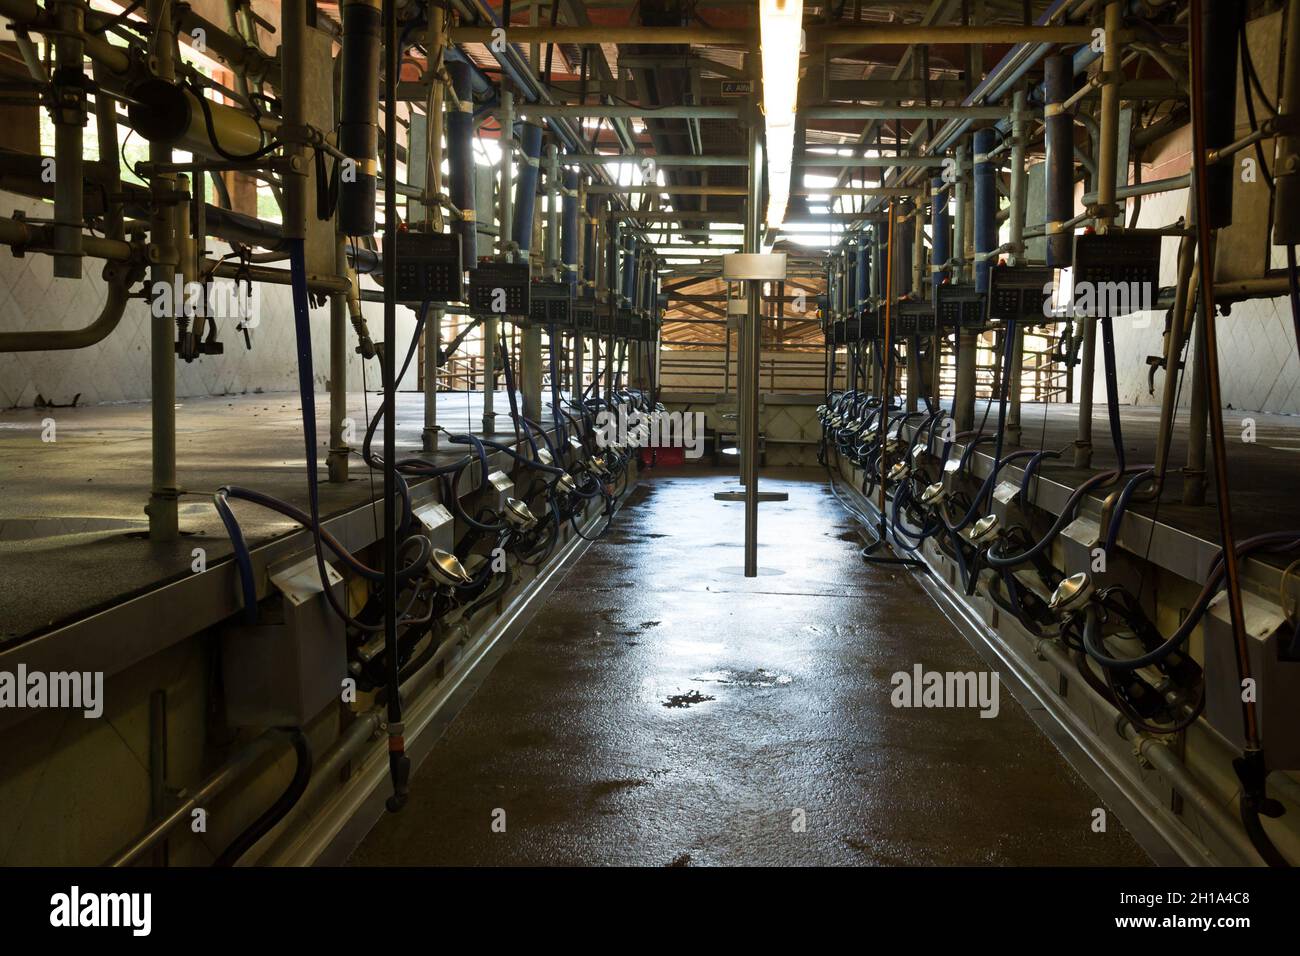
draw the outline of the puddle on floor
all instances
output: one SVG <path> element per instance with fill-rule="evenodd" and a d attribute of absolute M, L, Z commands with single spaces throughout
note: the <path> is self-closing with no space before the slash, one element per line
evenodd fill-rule
<path fill-rule="evenodd" d="M 747 687 L 769 687 L 789 685 L 792 681 L 792 676 L 761 668 L 747 671 L 719 670 L 704 673 L 692 679 L 699 682 L 708 682 Z"/>
<path fill-rule="evenodd" d="M 669 708 L 687 708 L 696 704 L 709 701 L 715 701 L 714 697 L 701 694 L 698 690 L 692 690 L 686 693 L 669 696 L 663 703 L 663 706 Z"/>

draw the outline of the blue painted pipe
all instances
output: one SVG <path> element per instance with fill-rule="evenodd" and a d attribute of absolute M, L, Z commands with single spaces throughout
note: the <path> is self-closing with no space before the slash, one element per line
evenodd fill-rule
<path fill-rule="evenodd" d="M 1055 45 L 1044 43 L 1039 45 L 1005 78 L 999 75 L 1017 57 L 1022 55 L 1027 44 L 1021 44 L 1012 48 L 963 102 L 963 106 L 997 102 L 1013 89 L 1023 76 L 1052 51 Z M 961 120 L 941 132 L 930 150 L 932 154 L 944 151 L 971 127 L 972 120 Z M 1079 75 L 1101 57 L 1101 53 L 1094 51 L 1091 44 L 1082 44 L 1071 57 L 1072 75 Z M 1036 25 L 1046 25 L 1059 9 L 1073 0 L 1056 0 L 1056 2 L 1035 21 Z M 1128 0 L 1124 9 L 1125 16 L 1141 13 L 1141 0 Z M 1045 88 L 1041 84 L 1031 92 L 1030 99 L 1041 98 Z M 1010 131 L 1010 120 L 1003 120 L 996 127 L 1003 132 Z"/>
<path fill-rule="evenodd" d="M 882 227 L 878 224 L 872 231 L 872 248 L 870 260 L 871 270 L 871 296 L 878 298 L 884 296 L 884 278 L 885 258 L 883 254 L 884 238 Z"/>
<path fill-rule="evenodd" d="M 948 270 L 940 267 L 951 258 L 951 236 L 948 195 L 943 189 L 945 181 L 940 177 L 934 177 L 931 182 L 932 204 L 932 261 L 934 267 L 931 274 L 932 288 L 932 302 L 937 302 L 937 289 L 949 276 Z"/>
<path fill-rule="evenodd" d="M 865 234 L 861 234 L 858 242 L 855 272 L 856 276 L 856 306 L 860 308 L 864 306 L 870 294 L 869 285 L 870 254 Z"/>
<path fill-rule="evenodd" d="M 525 161 L 521 167 L 514 198 L 514 219 L 512 225 L 512 239 L 521 252 L 527 252 L 531 246 L 542 140 L 542 127 L 531 124 L 523 124 L 521 138 Z"/>
<path fill-rule="evenodd" d="M 636 274 L 634 245 L 624 246 L 622 257 L 622 265 L 621 288 L 624 299 L 631 302 L 635 296 L 636 282 Z"/>
<path fill-rule="evenodd" d="M 449 189 L 451 201 L 465 216 L 453 224 L 461 239 L 463 268 L 472 269 L 477 263 L 477 225 L 475 217 L 475 186 L 476 168 L 473 149 L 474 130 L 471 112 L 453 106 L 446 113 L 449 169 Z M 456 99 L 461 104 L 470 105 L 473 92 L 473 66 L 463 61 L 456 60 L 446 62 Z"/>
<path fill-rule="evenodd" d="M 576 271 L 577 255 L 580 237 L 578 199 L 576 193 L 579 182 L 577 170 L 566 170 L 564 174 L 564 186 L 566 193 L 563 199 L 562 208 L 561 259 L 565 267 L 564 276 L 568 284 L 575 285 L 577 280 Z"/>
<path fill-rule="evenodd" d="M 975 285 L 978 292 L 988 292 L 988 277 L 992 260 L 978 257 L 984 253 L 991 253 L 997 246 L 997 194 L 994 165 L 986 156 L 997 145 L 997 135 L 994 130 L 986 128 L 976 132 L 974 138 L 974 151 L 975 155 L 973 212 L 975 252 L 977 256 L 975 268 Z"/>

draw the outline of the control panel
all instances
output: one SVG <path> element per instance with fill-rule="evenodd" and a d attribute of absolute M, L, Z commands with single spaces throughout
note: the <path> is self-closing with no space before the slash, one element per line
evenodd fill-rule
<path fill-rule="evenodd" d="M 868 340 L 878 337 L 881 333 L 881 317 L 875 309 L 861 309 L 846 321 L 850 329 L 849 341 L 861 341 Z"/>
<path fill-rule="evenodd" d="M 572 288 L 568 283 L 542 280 L 532 282 L 529 317 L 532 323 L 540 326 L 549 327 L 553 326 L 560 330 L 569 330 L 573 328 L 574 319 L 573 296 Z"/>
<path fill-rule="evenodd" d="M 893 335 L 897 337 L 904 336 L 933 334 L 935 329 L 936 315 L 935 309 L 928 303 L 922 302 L 906 301 L 898 303 L 895 307 Z"/>
<path fill-rule="evenodd" d="M 634 314 L 632 309 L 621 307 L 615 311 L 614 320 L 613 333 L 615 337 L 624 339 L 628 338 L 630 334 L 632 318 Z"/>
<path fill-rule="evenodd" d="M 1158 290 L 1160 257 L 1162 240 L 1158 233 L 1144 232 L 1113 232 L 1106 234 L 1084 234 L 1075 236 L 1073 268 L 1073 315 L 1083 317 L 1119 316 L 1153 309 Z"/>
<path fill-rule="evenodd" d="M 947 284 L 936 287 L 935 317 L 939 327 L 945 330 L 959 329 L 974 330 L 984 329 L 986 322 L 986 296 L 968 285 L 956 285 Z"/>
<path fill-rule="evenodd" d="M 526 316 L 530 315 L 530 278 L 528 263 L 505 263 L 488 260 L 480 262 L 470 273 L 470 309 L 476 314 Z"/>
<path fill-rule="evenodd" d="M 577 332 L 587 335 L 593 334 L 597 331 L 596 308 L 594 301 L 589 298 L 579 298 L 574 304 L 574 325 Z"/>
<path fill-rule="evenodd" d="M 396 297 L 401 302 L 456 302 L 464 299 L 461 239 L 457 235 L 421 232 L 401 231 L 396 234 Z"/>
<path fill-rule="evenodd" d="M 1011 320 L 1020 323 L 1042 323 L 1051 317 L 1051 298 L 1055 275 L 1054 268 L 1047 266 L 1016 266 L 995 264 L 989 268 L 988 316 L 990 320 Z"/>

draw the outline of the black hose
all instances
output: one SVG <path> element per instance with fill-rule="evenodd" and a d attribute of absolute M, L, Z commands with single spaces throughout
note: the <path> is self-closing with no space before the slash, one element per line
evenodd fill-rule
<path fill-rule="evenodd" d="M 264 836 L 274 828 L 297 804 L 306 790 L 312 774 L 313 757 L 309 742 L 301 728 L 282 728 L 288 736 L 296 757 L 294 773 L 288 785 L 273 805 L 269 808 L 232 841 L 212 865 L 219 867 L 231 867 Z"/>

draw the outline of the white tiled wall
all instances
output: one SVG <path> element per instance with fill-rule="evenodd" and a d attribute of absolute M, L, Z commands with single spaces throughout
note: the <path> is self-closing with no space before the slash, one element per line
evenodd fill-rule
<path fill-rule="evenodd" d="M 1220 317 L 1217 323 L 1222 390 L 1225 405 L 1238 410 L 1300 413 L 1300 362 L 1287 298 L 1253 300 L 1234 304 L 1229 315 Z M 1149 311 L 1115 321 L 1120 401 L 1129 404 L 1159 404 L 1164 374 L 1157 372 L 1155 396 L 1148 394 L 1146 355 L 1163 354 L 1164 313 Z M 1183 189 L 1144 197 L 1138 226 L 1150 229 L 1174 223 L 1186 213 L 1187 191 Z M 1160 283 L 1167 287 L 1175 284 L 1177 239 L 1164 239 Z M 1099 357 L 1093 396 L 1098 401 L 1104 401 L 1104 380 Z M 1189 403 L 1191 377 L 1185 378 L 1180 398 L 1183 405 Z"/>
<path fill-rule="evenodd" d="M 145 301 L 132 301 L 117 329 L 102 342 L 84 350 L 0 354 L 0 407 L 31 407 L 41 395 L 47 402 L 67 403 L 80 393 L 79 404 L 148 400 L 150 393 L 149 310 Z M 224 355 L 204 356 L 189 364 L 177 359 L 177 395 L 182 398 L 248 392 L 297 390 L 296 352 L 291 297 L 288 286 L 263 284 L 260 291 L 260 325 L 252 331 L 253 349 L 247 350 L 231 319 L 219 323 L 219 338 L 225 345 Z M 82 280 L 53 278 L 51 257 L 38 254 L 16 257 L 6 248 L 0 248 L 0 331 L 80 328 L 95 320 L 103 303 L 107 289 L 100 276 L 102 261 L 87 259 Z M 327 305 L 312 310 L 314 371 L 318 389 L 325 389 L 329 368 Z M 52 207 L 35 200 L 0 192 L 0 206 L 8 216 L 17 208 L 34 218 L 49 217 Z M 399 362 L 414 327 L 414 313 L 398 308 Z M 353 352 L 356 342 L 349 323 L 349 387 L 358 388 L 361 382 L 360 358 Z M 363 305 L 373 338 L 382 339 L 382 305 Z M 377 362 L 368 363 L 368 383 L 374 388 L 379 371 Z M 415 388 L 414 362 L 402 387 Z"/>

